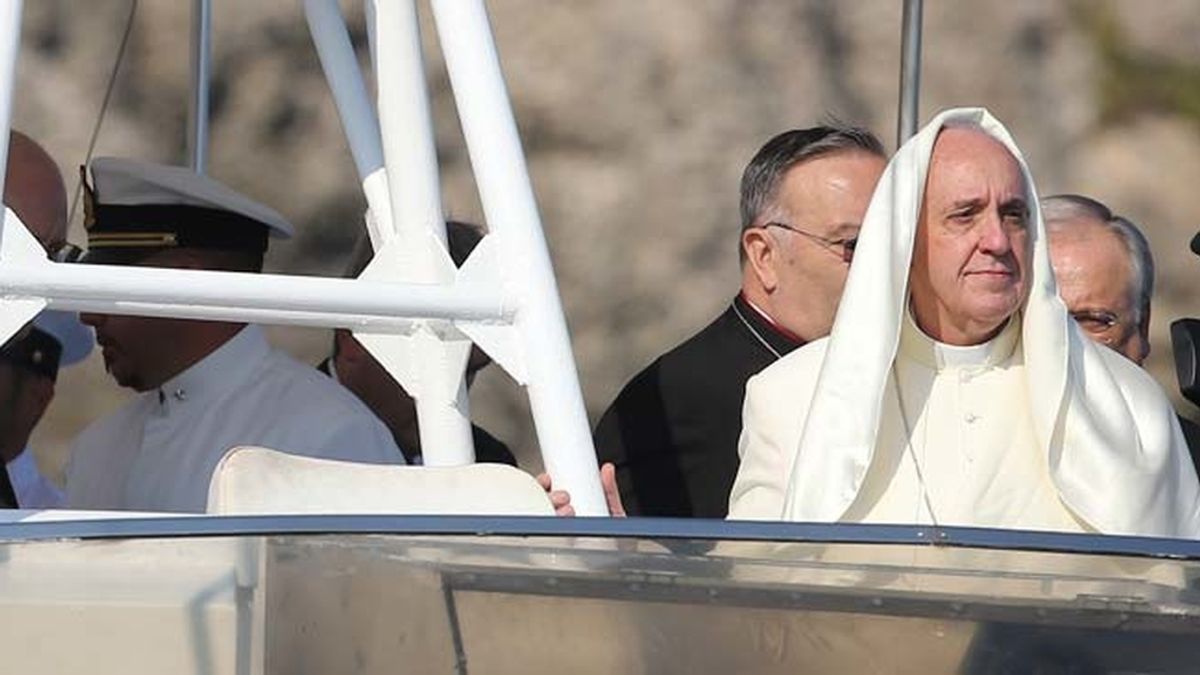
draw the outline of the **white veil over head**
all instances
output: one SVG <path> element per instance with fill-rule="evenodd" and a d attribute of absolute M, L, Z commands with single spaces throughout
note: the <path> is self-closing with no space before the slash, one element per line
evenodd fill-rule
<path fill-rule="evenodd" d="M 873 457 L 888 380 L 897 350 L 908 293 L 907 285 L 916 231 L 932 149 L 940 131 L 947 126 L 973 126 L 1004 144 L 1019 164 L 1024 177 L 1030 213 L 1029 295 L 1020 313 L 1031 420 L 1060 497 L 1075 515 L 1099 532 L 1191 536 L 1200 533 L 1200 489 L 1174 413 L 1158 385 L 1135 364 L 1086 338 L 1071 319 L 1057 294 L 1035 184 L 1021 153 L 1005 127 L 981 107 L 945 110 L 899 149 L 888 165 L 870 202 L 805 422 L 786 497 L 783 517 L 790 520 L 831 522 L 840 519 L 852 503 Z"/>

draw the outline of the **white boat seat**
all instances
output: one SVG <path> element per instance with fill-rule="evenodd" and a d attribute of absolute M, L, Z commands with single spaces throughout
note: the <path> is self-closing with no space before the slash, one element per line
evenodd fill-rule
<path fill-rule="evenodd" d="M 262 447 L 240 446 L 230 450 L 216 467 L 209 487 L 207 511 L 212 514 L 316 514 L 499 515 L 554 515 L 554 510 L 545 492 L 532 476 L 514 467 L 498 464 L 476 464 L 458 467 L 394 466 L 329 460 L 293 455 Z"/>

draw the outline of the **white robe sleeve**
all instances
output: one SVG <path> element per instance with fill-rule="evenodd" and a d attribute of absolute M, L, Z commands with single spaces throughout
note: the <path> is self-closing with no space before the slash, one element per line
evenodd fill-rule
<path fill-rule="evenodd" d="M 780 425 L 772 420 L 769 392 L 760 378 L 755 377 L 748 380 L 743 411 L 743 427 L 739 438 L 738 451 L 741 462 L 730 497 L 728 518 L 736 520 L 779 520 L 782 514 L 791 461 L 794 457 L 794 447 L 785 452 L 784 440 L 778 432 Z"/>
<path fill-rule="evenodd" d="M 748 380 L 743 410 L 743 424 L 738 450 L 741 462 L 730 497 L 729 519 L 750 520 L 782 520 L 793 468 L 797 458 L 800 440 L 824 355 L 827 341 L 822 339 L 801 347 Z"/>

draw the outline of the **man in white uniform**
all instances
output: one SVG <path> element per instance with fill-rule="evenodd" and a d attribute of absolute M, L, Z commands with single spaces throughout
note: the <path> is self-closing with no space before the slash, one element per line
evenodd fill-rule
<path fill-rule="evenodd" d="M 349 392 L 314 369 L 270 347 L 260 327 L 233 323 L 83 314 L 84 323 L 94 326 L 108 371 L 119 384 L 141 393 L 130 403 L 88 427 L 75 442 L 67 472 L 67 498 L 70 508 L 203 512 L 211 475 L 222 456 L 235 445 L 259 445 L 294 454 L 371 463 L 403 463 L 403 457 L 386 428 Z M 190 170 L 121 159 L 96 159 L 92 165 L 94 189 L 87 188 L 89 249 L 85 261 L 94 263 L 250 272 L 260 272 L 269 234 L 289 237 L 293 229 L 278 213 Z"/>
<path fill-rule="evenodd" d="M 740 450 L 743 460 L 731 497 L 731 518 L 954 525 L 1176 536 L 1200 535 L 1200 489 L 1172 410 L 1158 385 L 1133 362 L 1085 338 L 1057 296 L 1032 179 L 1009 133 L 983 109 L 966 109 L 944 112 L 899 151 L 881 179 L 866 216 L 842 301 L 830 337 L 801 348 L 754 377 L 748 385 Z"/>

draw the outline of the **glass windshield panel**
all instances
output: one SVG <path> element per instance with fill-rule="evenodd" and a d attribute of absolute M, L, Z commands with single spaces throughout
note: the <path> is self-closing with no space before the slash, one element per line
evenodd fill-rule
<path fill-rule="evenodd" d="M 13 672 L 234 673 L 362 672 L 466 672 L 1021 672 L 1083 665 L 1083 672 L 1193 672 L 1200 655 L 1200 606 L 1196 592 L 1197 562 L 1171 559 L 930 546 L 926 544 L 827 544 L 586 537 L 498 537 L 382 535 L 277 535 L 234 537 L 12 542 L 0 545 L 0 642 Z"/>

